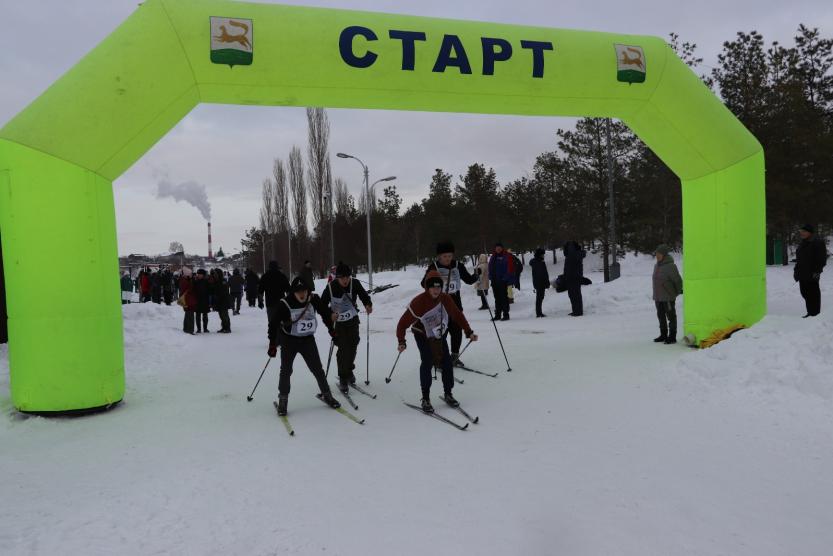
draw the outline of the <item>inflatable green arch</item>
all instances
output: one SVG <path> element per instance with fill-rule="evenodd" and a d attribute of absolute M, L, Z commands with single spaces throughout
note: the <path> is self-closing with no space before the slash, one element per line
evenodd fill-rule
<path fill-rule="evenodd" d="M 199 102 L 216 103 L 540 115 L 616 117 L 628 124 L 682 180 L 685 252 L 685 331 L 699 338 L 731 324 L 753 324 L 765 315 L 765 215 L 764 160 L 761 146 L 660 38 L 213 0 L 147 0 L 115 31 L 0 131 L 0 226 L 7 284 L 12 398 L 16 408 L 36 413 L 106 407 L 122 399 L 124 391 L 123 338 L 112 183 Z"/>

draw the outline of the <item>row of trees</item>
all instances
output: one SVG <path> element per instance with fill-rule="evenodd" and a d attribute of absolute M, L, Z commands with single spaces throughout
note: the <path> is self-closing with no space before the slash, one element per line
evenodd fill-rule
<path fill-rule="evenodd" d="M 259 229 L 252 229 L 243 246 L 255 256 L 265 244 L 269 258 L 278 258 L 288 267 L 287 251 L 292 235 L 293 269 L 304 259 L 312 259 L 323 272 L 332 248 L 337 258 L 358 264 L 366 260 L 366 211 L 371 210 L 374 267 L 386 269 L 423 261 L 433 255 L 435 242 L 453 238 L 459 253 L 489 252 L 497 239 L 522 252 L 541 246 L 554 248 L 571 238 L 603 253 L 606 263 L 612 249 L 609 180 L 614 184 L 617 221 L 615 245 L 618 251 L 651 252 L 659 242 L 679 246 L 683 242 L 680 180 L 622 122 L 590 118 L 579 119 L 574 129 L 557 129 L 553 151 L 541 153 L 527 175 L 500 185 L 493 170 L 483 163 L 472 163 L 465 174 L 455 177 L 441 169 L 435 169 L 424 199 L 405 208 L 395 186 L 385 188 L 380 199 L 368 203 L 351 197 L 343 180 L 331 178 L 328 149 L 329 126 L 323 109 L 308 109 L 309 135 L 306 178 L 300 148 L 292 148 L 286 169 L 282 161 L 276 159 L 274 175 L 264 183 L 264 200 Z M 829 230 L 833 221 L 833 41 L 802 24 L 790 47 L 774 43 L 767 46 L 759 32 L 738 33 L 734 40 L 725 42 L 716 67 L 701 77 L 764 145 L 767 161 L 768 232 L 777 238 L 790 239 L 799 224 L 809 221 Z M 672 33 L 670 43 L 684 61 L 696 70 L 702 64 L 694 44 L 682 42 Z M 307 231 L 306 197 L 313 208 L 311 233 Z M 328 237 L 331 221 L 335 239 Z"/>

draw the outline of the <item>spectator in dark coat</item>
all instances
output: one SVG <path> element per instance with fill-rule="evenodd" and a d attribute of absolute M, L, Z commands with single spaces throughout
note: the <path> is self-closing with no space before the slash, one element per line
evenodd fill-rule
<path fill-rule="evenodd" d="M 133 293 L 133 281 L 130 276 L 129 272 L 125 272 L 122 277 L 120 281 L 120 285 L 122 293 L 122 304 L 126 304 L 131 302 L 129 298 L 127 300 L 125 293 Z"/>
<path fill-rule="evenodd" d="M 269 262 L 269 268 L 260 279 L 259 284 L 259 295 L 265 295 L 265 300 L 268 324 L 268 330 L 272 331 L 277 329 L 279 321 L 277 316 L 279 302 L 286 296 L 290 289 L 290 283 L 286 276 L 281 271 L 276 261 Z M 278 338 L 281 336 L 276 334 L 273 337 Z"/>
<path fill-rule="evenodd" d="M 542 303 L 544 299 L 546 290 L 550 287 L 550 281 L 545 259 L 544 261 L 545 249 L 539 248 L 534 251 L 534 256 L 529 263 L 532 269 L 532 273 L 533 287 L 536 293 L 536 317 L 545 317 L 542 311 Z"/>
<path fill-rule="evenodd" d="M 247 301 L 250 307 L 254 307 L 258 297 L 259 282 L 260 280 L 256 273 L 250 269 L 247 269 L 245 273 L 245 289 Z"/>
<path fill-rule="evenodd" d="M 489 262 L 489 274 L 495 300 L 495 313 L 492 320 L 509 320 L 509 311 L 508 286 L 515 282 L 515 271 L 513 258 L 504 249 L 502 243 L 497 243 Z"/>
<path fill-rule="evenodd" d="M 153 303 L 161 304 L 162 300 L 162 279 L 159 271 L 157 271 L 152 273 L 150 278 L 151 288 L 151 297 Z"/>
<path fill-rule="evenodd" d="M 683 286 L 682 279 L 666 245 L 659 245 L 654 253 L 657 261 L 654 269 L 652 279 L 653 300 L 655 301 L 660 330 L 660 336 L 654 339 L 654 342 L 663 342 L 667 344 L 676 344 L 677 321 L 675 305 L 676 296 L 683 294 Z"/>
<path fill-rule="evenodd" d="M 160 272 L 160 281 L 161 283 L 163 300 L 166 305 L 170 305 L 173 301 L 174 283 L 173 275 L 170 270 L 166 268 L 166 269 Z"/>
<path fill-rule="evenodd" d="M 179 286 L 180 296 L 184 302 L 183 308 L 184 312 L 183 331 L 188 334 L 194 335 L 195 315 L 197 307 L 197 296 L 194 289 L 194 281 L 189 271 L 186 268 L 179 280 Z"/>
<path fill-rule="evenodd" d="M 306 286 L 309 288 L 309 292 L 312 293 L 315 291 L 314 278 L 314 274 L 311 262 L 307 259 L 304 263 L 299 275 L 304 281 Z"/>
<path fill-rule="evenodd" d="M 205 269 L 199 269 L 196 274 L 193 284 L 193 289 L 196 296 L 196 312 L 195 316 L 196 328 L 196 333 L 209 332 L 208 327 L 208 314 L 210 311 L 210 305 L 211 287 L 207 279 Z"/>
<path fill-rule="evenodd" d="M 227 282 L 221 269 L 215 269 L 214 273 L 214 280 L 212 290 L 213 308 L 218 313 L 221 323 L 221 327 L 218 333 L 231 333 L 230 325 L 229 310 L 232 305 L 232 301 L 228 282 Z"/>
<path fill-rule="evenodd" d="M 228 281 L 233 304 L 232 307 L 234 315 L 239 315 L 240 311 L 244 288 L 245 281 L 238 268 L 235 268 L 232 275 Z"/>
<path fill-rule="evenodd" d="M 587 254 L 576 241 L 569 241 L 564 244 L 563 250 L 565 259 L 563 273 L 565 286 L 566 286 L 572 309 L 570 316 L 578 317 L 583 315 L 583 300 L 581 290 L 583 275 L 583 260 Z"/>
<path fill-rule="evenodd" d="M 814 226 L 806 224 L 799 231 L 802 240 L 796 252 L 796 263 L 794 269 L 794 280 L 799 283 L 801 294 L 805 301 L 806 313 L 803 318 L 817 316 L 820 312 L 821 301 L 820 284 L 820 277 L 826 264 L 828 255 L 824 241 L 816 236 Z"/>

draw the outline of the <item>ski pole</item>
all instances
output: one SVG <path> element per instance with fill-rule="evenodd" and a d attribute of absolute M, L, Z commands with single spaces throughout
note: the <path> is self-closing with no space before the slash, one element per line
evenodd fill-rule
<path fill-rule="evenodd" d="M 468 348 L 471 345 L 473 340 L 470 339 L 464 347 L 459 353 L 455 361 L 452 362 L 452 365 L 456 364 L 460 359 L 462 355 Z"/>
<path fill-rule="evenodd" d="M 487 300 L 486 299 L 485 303 L 489 311 L 490 317 L 498 338 L 500 346 L 507 364 L 507 372 L 512 372 L 511 365 L 510 365 L 504 348 L 502 342 L 491 308 Z"/>
<path fill-rule="evenodd" d="M 260 376 L 255 385 L 250 395 L 248 396 L 247 397 L 247 401 L 250 402 L 253 400 L 253 395 L 261 380 L 268 366 L 272 359 L 272 357 L 269 357 L 266 364 L 263 369 Z"/>
<path fill-rule="evenodd" d="M 390 384 L 391 380 L 391 377 L 395 369 L 399 359 L 401 355 L 401 352 L 398 352 L 397 356 L 391 371 L 389 375 L 385 378 L 385 382 Z"/>
<path fill-rule="evenodd" d="M 328 358 L 325 376 L 327 378 L 328 374 L 331 362 L 334 346 L 334 341 L 335 340 L 331 339 L 331 345 L 330 345 Z"/>
<path fill-rule="evenodd" d="M 366 340 L 366 379 L 365 384 L 368 385 L 370 384 L 369 379 L 369 364 L 370 356 L 369 358 L 370 350 L 369 342 L 370 338 L 370 314 L 367 315 Z"/>

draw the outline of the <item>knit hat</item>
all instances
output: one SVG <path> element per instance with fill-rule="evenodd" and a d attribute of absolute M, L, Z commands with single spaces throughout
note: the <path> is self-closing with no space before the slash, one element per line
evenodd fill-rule
<path fill-rule="evenodd" d="M 815 234 L 815 227 L 811 224 L 804 224 L 800 229 L 800 230 L 805 231 L 811 234 Z"/>
<path fill-rule="evenodd" d="M 449 241 L 444 242 L 440 242 L 437 244 L 436 251 L 437 254 L 450 253 L 454 253 L 455 249 L 453 243 Z"/>
<path fill-rule="evenodd" d="M 655 250 L 655 254 L 668 255 L 670 250 L 668 246 L 664 244 L 660 244 Z"/>
<path fill-rule="evenodd" d="M 432 287 L 443 287 L 444 283 L 442 278 L 440 274 L 436 271 L 432 269 L 426 276 L 424 280 L 424 286 L 426 290 Z"/>
<path fill-rule="evenodd" d="M 545 250 L 542 248 L 537 248 L 534 253 L 536 257 L 543 257 L 545 254 Z"/>
<path fill-rule="evenodd" d="M 303 279 L 299 275 L 292 280 L 290 289 L 293 293 L 301 291 L 308 291 L 309 289 L 307 285 Z"/>
<path fill-rule="evenodd" d="M 352 271 L 350 267 L 346 264 L 340 261 L 335 268 L 335 275 L 337 278 L 346 277 L 352 277 Z"/>

